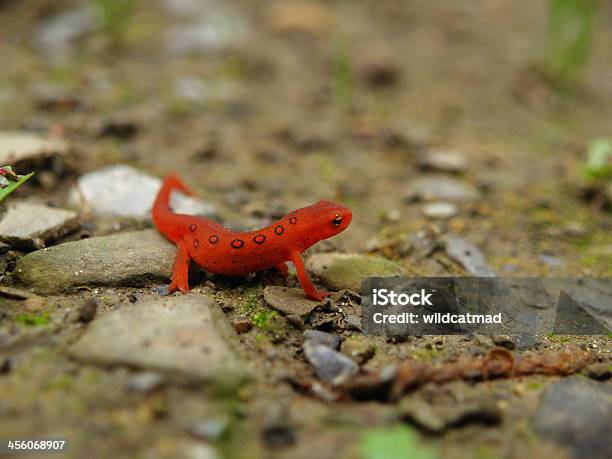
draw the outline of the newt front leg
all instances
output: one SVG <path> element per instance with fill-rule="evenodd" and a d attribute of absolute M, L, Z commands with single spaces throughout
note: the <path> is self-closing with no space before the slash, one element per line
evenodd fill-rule
<path fill-rule="evenodd" d="M 325 298 L 332 294 L 331 293 L 318 291 L 310 279 L 304 265 L 303 261 L 299 252 L 292 252 L 290 255 L 292 261 L 296 269 L 298 279 L 307 297 L 315 301 L 321 301 Z"/>
<path fill-rule="evenodd" d="M 185 242 L 182 240 L 177 243 L 178 251 L 174 261 L 171 285 L 167 288 L 169 294 L 177 290 L 179 290 L 184 293 L 189 293 L 190 291 L 188 280 L 188 276 L 190 261 L 190 257 L 186 247 Z"/>

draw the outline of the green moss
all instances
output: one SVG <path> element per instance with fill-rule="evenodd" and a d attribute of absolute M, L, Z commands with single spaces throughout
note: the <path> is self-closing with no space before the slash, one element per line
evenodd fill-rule
<path fill-rule="evenodd" d="M 411 351 L 412 357 L 416 360 L 427 362 L 431 361 L 441 356 L 442 352 L 436 349 L 416 348 Z"/>
<path fill-rule="evenodd" d="M 280 316 L 277 311 L 267 310 L 262 310 L 251 315 L 251 319 L 254 324 L 259 328 L 263 330 L 267 330 L 273 328 L 274 323 Z"/>
<path fill-rule="evenodd" d="M 26 326 L 44 326 L 49 325 L 51 320 L 48 312 L 44 312 L 40 314 L 34 314 L 24 313 L 16 315 L 14 319 L 16 322 Z"/>

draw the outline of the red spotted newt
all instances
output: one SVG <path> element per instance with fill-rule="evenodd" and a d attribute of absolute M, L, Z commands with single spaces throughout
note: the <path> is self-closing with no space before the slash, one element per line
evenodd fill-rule
<path fill-rule="evenodd" d="M 291 261 L 296 269 L 298 279 L 307 297 L 313 300 L 320 301 L 330 293 L 318 291 L 310 280 L 301 257 L 302 252 L 318 242 L 336 235 L 348 227 L 352 219 L 352 213 L 347 207 L 330 201 L 322 200 L 313 205 L 292 211 L 284 217 L 271 225 L 260 230 L 247 232 L 235 232 L 211 220 L 200 217 L 175 213 L 170 210 L 169 203 L 171 192 L 175 189 L 192 196 L 192 192 L 177 176 L 171 175 L 165 178 L 153 206 L 152 215 L 154 224 L 163 235 L 177 246 L 178 250 L 174 263 L 169 293 L 179 290 L 184 293 L 189 293 L 188 273 L 190 261 L 194 261 L 205 270 L 212 273 L 229 276 L 239 276 L 276 267 L 285 277 L 288 272 L 287 262 Z"/>

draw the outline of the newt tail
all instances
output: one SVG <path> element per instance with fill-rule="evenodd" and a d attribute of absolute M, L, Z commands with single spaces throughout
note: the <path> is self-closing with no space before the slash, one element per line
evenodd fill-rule
<path fill-rule="evenodd" d="M 317 290 L 308 276 L 301 255 L 307 249 L 318 242 L 336 235 L 348 227 L 352 219 L 352 213 L 348 208 L 340 204 L 324 200 L 310 206 L 295 210 L 271 225 L 255 231 L 245 232 L 234 232 L 209 219 L 172 212 L 169 206 L 171 192 L 176 189 L 190 195 L 194 194 L 177 176 L 171 175 L 165 178 L 153 206 L 152 213 L 154 224 L 165 237 L 177 245 L 178 252 L 175 259 L 169 293 L 178 290 L 189 293 L 188 272 L 190 261 L 194 261 L 205 270 L 219 275 L 239 276 L 276 267 L 286 276 L 288 272 L 287 262 L 291 261 L 296 269 L 298 279 L 307 297 L 316 301 L 320 301 L 330 294 Z"/>

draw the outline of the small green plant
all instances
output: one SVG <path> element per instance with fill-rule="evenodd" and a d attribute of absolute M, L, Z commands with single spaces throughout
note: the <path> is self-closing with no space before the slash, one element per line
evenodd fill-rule
<path fill-rule="evenodd" d="M 20 175 L 16 174 L 10 166 L 0 167 L 0 202 L 2 201 L 30 178 L 34 175 L 34 172 L 26 175 Z"/>
<path fill-rule="evenodd" d="M 94 0 L 94 4 L 97 14 L 98 22 L 100 30 L 104 33 L 116 44 L 123 42 L 128 29 L 135 13 L 136 7 L 136 0 Z"/>
<path fill-rule="evenodd" d="M 251 319 L 254 325 L 263 330 L 270 328 L 272 323 L 280 315 L 276 311 L 266 310 L 262 310 L 252 315 Z"/>
<path fill-rule="evenodd" d="M 337 38 L 334 46 L 333 67 L 334 97 L 338 105 L 344 108 L 351 108 L 352 100 L 353 74 L 349 55 L 346 43 L 343 39 Z"/>
<path fill-rule="evenodd" d="M 571 91 L 579 80 L 580 74 L 588 61 L 591 52 L 594 23 L 598 5 L 598 0 L 549 0 L 549 22 L 547 42 L 547 51 L 543 70 L 551 85 L 560 92 L 566 92 Z"/>
<path fill-rule="evenodd" d="M 360 444 L 360 457 L 363 459 L 434 459 L 438 457 L 436 449 L 420 442 L 417 433 L 412 429 L 407 426 L 399 425 L 398 426 L 386 428 L 377 428 L 369 430 L 362 436 Z"/>
<path fill-rule="evenodd" d="M 48 312 L 44 312 L 39 315 L 24 313 L 16 315 L 14 319 L 16 322 L 26 326 L 47 326 L 50 322 L 50 317 Z"/>
<path fill-rule="evenodd" d="M 608 139 L 597 139 L 592 141 L 588 150 L 587 162 L 584 168 L 583 173 L 586 180 L 590 182 L 603 181 L 612 179 L 612 140 Z"/>

